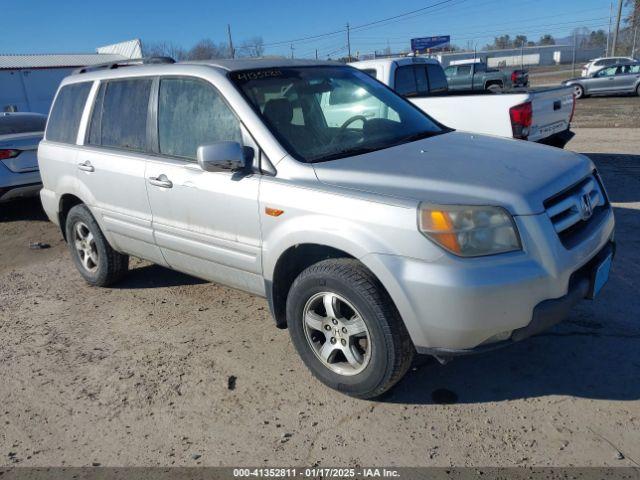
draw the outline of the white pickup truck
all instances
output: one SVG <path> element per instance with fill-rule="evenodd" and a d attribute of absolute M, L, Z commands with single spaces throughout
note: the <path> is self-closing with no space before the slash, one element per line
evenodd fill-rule
<path fill-rule="evenodd" d="M 571 88 L 562 87 L 539 90 L 515 91 L 511 93 L 485 94 L 466 92 L 462 94 L 449 92 L 447 81 L 441 65 L 437 60 L 419 57 L 406 57 L 369 60 L 350 63 L 350 65 L 364 71 L 402 95 L 443 125 L 459 130 L 539 142 L 563 148 L 574 135 L 569 129 L 575 106 L 575 102 Z M 354 112 L 340 110 L 340 99 L 326 97 L 322 100 L 329 103 L 330 110 L 334 110 L 331 120 L 335 120 L 336 124 L 353 116 Z M 359 112 L 364 118 L 375 113 L 363 111 Z M 345 106 L 351 104 L 345 101 Z"/>

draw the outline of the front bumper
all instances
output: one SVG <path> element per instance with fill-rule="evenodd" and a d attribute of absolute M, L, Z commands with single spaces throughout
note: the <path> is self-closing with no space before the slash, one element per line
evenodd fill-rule
<path fill-rule="evenodd" d="M 400 314 L 418 352 L 445 355 L 472 353 L 525 338 L 565 318 L 572 306 L 586 295 L 583 282 L 574 280 L 612 240 L 614 225 L 613 213 L 610 209 L 599 225 L 577 246 L 569 250 L 562 245 L 546 214 L 515 217 L 525 250 L 493 256 L 463 259 L 447 254 L 433 262 L 391 255 L 372 254 L 363 259 L 386 287 Z"/>
<path fill-rule="evenodd" d="M 568 317 L 573 307 L 582 300 L 589 297 L 591 293 L 592 275 L 595 268 L 609 255 L 615 255 L 615 243 L 611 240 L 593 259 L 571 275 L 567 294 L 559 298 L 545 300 L 536 305 L 533 310 L 532 318 L 529 324 L 513 331 L 508 339 L 480 345 L 474 348 L 457 350 L 451 349 L 427 348 L 418 349 L 419 353 L 435 355 L 440 358 L 469 355 L 493 350 L 504 347 L 539 334 L 560 323 Z"/>

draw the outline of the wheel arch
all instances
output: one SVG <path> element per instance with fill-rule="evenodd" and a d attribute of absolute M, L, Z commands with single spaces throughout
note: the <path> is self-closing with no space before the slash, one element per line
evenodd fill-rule
<path fill-rule="evenodd" d="M 66 235 L 66 220 L 69 212 L 75 205 L 86 204 L 82 199 L 75 195 L 70 193 L 65 193 L 60 197 L 58 209 L 58 217 L 60 229 L 62 233 L 64 239 L 67 240 Z"/>
<path fill-rule="evenodd" d="M 501 87 L 502 88 L 504 88 L 504 81 L 500 79 L 490 79 L 485 82 L 484 88 L 485 90 L 489 88 L 489 87 L 493 85 L 497 85 Z"/>
<path fill-rule="evenodd" d="M 269 278 L 265 277 L 265 290 L 271 312 L 278 328 L 287 328 L 286 313 L 286 303 L 288 294 L 293 283 L 300 273 L 310 266 L 323 260 L 334 258 L 344 258 L 356 260 L 359 264 L 374 276 L 391 300 L 397 310 L 397 308 L 390 294 L 376 273 L 360 258 L 352 252 L 347 251 L 327 245 L 318 243 L 301 243 L 289 247 L 279 255 L 272 273 Z"/>

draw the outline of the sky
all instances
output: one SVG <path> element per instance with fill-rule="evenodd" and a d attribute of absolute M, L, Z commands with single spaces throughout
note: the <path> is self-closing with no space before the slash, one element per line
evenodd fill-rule
<path fill-rule="evenodd" d="M 175 1 L 165 0 L 0 0 L 3 20 L 0 53 L 77 53 L 92 52 L 99 46 L 140 37 L 143 42 L 168 42 L 188 49 L 200 39 L 210 38 L 217 43 L 227 41 L 227 23 L 231 26 L 233 40 L 236 45 L 254 37 L 262 37 L 266 54 L 289 55 L 293 52 L 296 57 L 314 57 L 316 48 L 320 58 L 346 56 L 346 23 L 352 27 L 350 34 L 352 55 L 380 51 L 389 46 L 394 53 L 408 48 L 412 37 L 450 35 L 452 43 L 464 48 L 482 47 L 501 34 L 523 34 L 536 41 L 542 34 L 549 33 L 556 37 L 567 37 L 575 27 L 608 30 L 611 0 L 372 0 L 246 0 L 242 1 L 190 0 Z"/>

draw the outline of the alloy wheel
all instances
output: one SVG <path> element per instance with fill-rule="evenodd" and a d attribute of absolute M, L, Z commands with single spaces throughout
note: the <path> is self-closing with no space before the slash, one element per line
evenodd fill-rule
<path fill-rule="evenodd" d="M 84 222 L 77 222 L 74 227 L 74 243 L 77 253 L 84 268 L 93 274 L 98 268 L 99 262 L 99 257 L 98 252 L 93 234 Z"/>
<path fill-rule="evenodd" d="M 305 336 L 309 345 L 316 356 L 327 368 L 336 373 L 347 376 L 355 375 L 363 371 L 369 363 L 371 356 L 371 342 L 369 330 L 362 316 L 350 302 L 341 296 L 331 292 L 321 292 L 311 297 L 307 302 L 303 311 L 303 317 Z"/>

